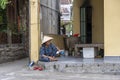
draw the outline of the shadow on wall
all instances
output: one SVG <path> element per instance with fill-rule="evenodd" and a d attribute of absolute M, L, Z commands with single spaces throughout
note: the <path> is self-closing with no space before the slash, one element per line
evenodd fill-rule
<path fill-rule="evenodd" d="M 50 34 L 48 34 L 46 35 L 54 38 L 52 42 L 61 49 L 65 49 L 64 38 L 62 35 Z"/>

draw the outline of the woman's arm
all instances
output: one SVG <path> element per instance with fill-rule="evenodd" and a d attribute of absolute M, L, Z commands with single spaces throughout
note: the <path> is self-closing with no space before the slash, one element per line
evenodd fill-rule
<path fill-rule="evenodd" d="M 40 57 L 48 57 L 45 55 L 45 51 L 44 47 L 41 47 L 40 50 L 39 55 L 40 53 Z"/>

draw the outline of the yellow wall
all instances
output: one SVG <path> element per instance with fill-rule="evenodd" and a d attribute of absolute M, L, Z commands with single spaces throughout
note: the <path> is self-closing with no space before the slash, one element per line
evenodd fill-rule
<path fill-rule="evenodd" d="M 120 31 L 120 0 L 104 0 L 104 29 L 105 35 L 104 33 L 105 38 L 105 42 L 104 40 L 105 46 L 105 56 L 120 56 L 120 35 L 119 37 Z"/>
<path fill-rule="evenodd" d="M 84 0 L 74 0 L 73 7 L 73 34 L 78 33 L 80 34 L 80 6 L 82 5 L 82 1 Z"/>
<path fill-rule="evenodd" d="M 104 1 L 102 0 L 91 0 L 91 4 L 93 8 L 92 11 L 92 43 L 104 43 Z"/>
<path fill-rule="evenodd" d="M 91 4 L 93 8 L 92 11 L 92 43 L 104 43 L 104 1 L 102 0 L 91 0 Z M 80 33 L 80 6 L 82 5 L 82 1 L 84 0 L 74 0 L 73 11 L 73 23 L 74 33 Z"/>

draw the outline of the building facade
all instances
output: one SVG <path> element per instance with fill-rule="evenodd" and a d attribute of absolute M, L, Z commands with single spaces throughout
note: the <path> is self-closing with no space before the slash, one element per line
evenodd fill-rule
<path fill-rule="evenodd" d="M 60 6 L 61 10 L 60 8 L 61 13 L 62 17 L 61 15 L 61 20 L 67 22 L 71 21 L 71 13 L 72 9 L 71 11 L 72 7 L 72 0 L 60 0 L 61 8 Z"/>
<path fill-rule="evenodd" d="M 74 0 L 73 9 L 73 19 L 74 33 L 78 33 L 82 35 L 81 36 L 87 35 L 88 34 L 86 33 L 90 31 L 91 35 L 90 38 L 91 36 L 91 42 L 89 43 L 94 44 L 96 44 L 101 43 L 99 44 L 104 44 L 104 48 L 103 46 L 104 52 L 104 57 L 106 58 L 111 57 L 116 58 L 118 59 L 120 55 L 120 47 L 119 49 L 120 41 L 119 42 L 120 38 L 118 35 L 120 34 L 120 21 L 119 23 L 120 19 L 120 10 L 119 5 L 120 1 L 118 0 Z M 91 14 L 88 18 L 89 22 L 85 24 L 88 25 L 88 30 L 87 27 L 85 25 L 81 25 L 83 24 L 82 21 L 84 22 L 87 20 L 85 19 L 84 21 L 83 15 L 84 17 L 86 13 Z M 87 11 L 84 11 L 85 9 L 82 11 L 83 7 L 87 5 L 87 3 L 85 3 L 85 1 L 89 1 L 89 5 L 87 7 L 90 5 L 91 7 L 91 11 L 90 9 L 87 13 Z M 82 14 L 83 16 L 81 16 Z M 82 26 L 83 28 L 81 28 Z M 80 29 L 84 29 L 82 30 Z M 86 30 L 87 32 L 85 32 Z M 82 31 L 84 32 L 81 32 Z M 87 42 L 86 43 L 87 45 Z M 84 30 L 85 29 L 85 31 Z"/>

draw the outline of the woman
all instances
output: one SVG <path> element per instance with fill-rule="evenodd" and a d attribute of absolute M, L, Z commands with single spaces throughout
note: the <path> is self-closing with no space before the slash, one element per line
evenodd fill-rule
<path fill-rule="evenodd" d="M 48 62 L 53 61 L 57 61 L 56 54 L 57 52 L 58 54 L 58 52 L 63 54 L 63 51 L 59 51 L 54 44 L 51 43 L 51 41 L 53 38 L 48 36 L 44 36 L 42 43 L 42 45 L 40 49 L 40 61 Z"/>

